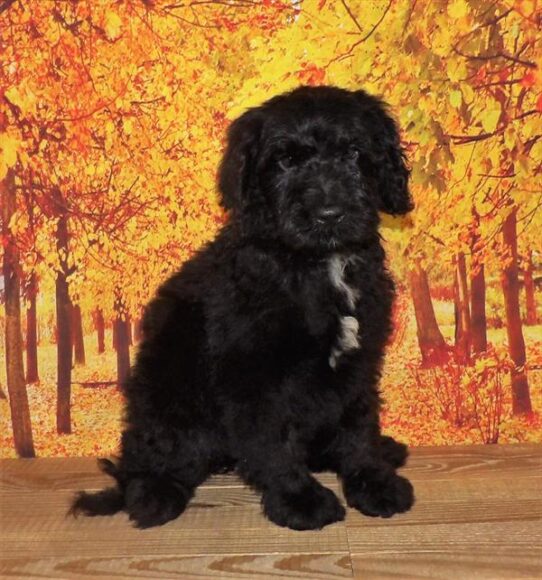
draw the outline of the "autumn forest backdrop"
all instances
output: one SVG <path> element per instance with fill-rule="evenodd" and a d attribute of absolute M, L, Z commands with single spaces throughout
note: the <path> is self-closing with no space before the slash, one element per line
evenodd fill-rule
<path fill-rule="evenodd" d="M 0 324 L 5 337 L 0 348 L 0 456 L 109 454 L 116 450 L 123 399 L 118 387 L 137 349 L 141 311 L 158 284 L 216 232 L 225 218 L 217 203 L 215 177 L 226 127 L 244 109 L 300 84 L 334 84 L 383 96 L 398 119 L 412 171 L 412 189 L 417 206 L 412 215 L 401 220 L 384 219 L 382 233 L 399 290 L 395 314 L 396 330 L 388 352 L 382 388 L 386 403 L 383 418 L 384 430 L 412 444 L 495 443 L 542 439 L 542 233 L 542 10 L 535 0 L 261 0 L 122 0 L 0 0 L 0 180 L 2 272 L 0 276 Z"/>

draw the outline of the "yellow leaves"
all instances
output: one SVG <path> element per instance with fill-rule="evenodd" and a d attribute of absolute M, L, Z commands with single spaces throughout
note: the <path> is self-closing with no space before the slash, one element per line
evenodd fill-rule
<path fill-rule="evenodd" d="M 450 92 L 449 96 L 449 100 L 452 106 L 456 108 L 459 108 L 462 102 L 462 95 L 461 91 L 457 90 L 455 90 Z"/>
<path fill-rule="evenodd" d="M 237 103 L 229 108 L 227 115 L 227 119 L 233 120 L 248 109 L 259 105 L 266 100 L 270 93 L 263 87 L 259 87 L 252 91 L 243 98 L 242 102 Z"/>
<path fill-rule="evenodd" d="M 96 169 L 94 165 L 92 164 L 88 164 L 85 168 L 85 173 L 86 175 L 91 177 L 95 175 L 96 173 Z"/>
<path fill-rule="evenodd" d="M 17 158 L 17 152 L 20 144 L 18 140 L 14 137 L 6 133 L 2 133 L 4 134 L 0 134 L 0 148 L 2 155 L 3 162 L 9 167 L 11 167 L 15 165 Z"/>
<path fill-rule="evenodd" d="M 113 41 L 119 37 L 121 33 L 122 21 L 118 14 L 112 11 L 108 11 L 105 16 L 105 20 L 104 27 L 106 34 L 109 39 Z"/>
<path fill-rule="evenodd" d="M 114 122 L 109 118 L 105 123 L 105 145 L 108 152 L 112 148 L 116 132 L 116 128 Z"/>
<path fill-rule="evenodd" d="M 32 91 L 28 86 L 28 78 L 25 84 L 10 87 L 9 89 L 5 91 L 5 95 L 12 104 L 17 106 L 21 111 L 23 115 L 27 115 L 29 113 L 35 113 L 36 101 L 36 97 Z"/>
<path fill-rule="evenodd" d="M 448 4 L 447 10 L 448 14 L 451 18 L 458 19 L 465 17 L 469 12 L 469 6 L 466 0 L 454 0 Z"/>
<path fill-rule="evenodd" d="M 463 97 L 465 102 L 470 105 L 473 101 L 475 97 L 475 93 L 470 84 L 466 83 L 462 83 L 462 89 Z"/>
<path fill-rule="evenodd" d="M 132 119 L 128 118 L 123 120 L 123 127 L 124 131 L 127 135 L 131 135 L 133 130 L 133 123 Z"/>
<path fill-rule="evenodd" d="M 272 33 L 251 19 L 259 4 L 254 2 L 236 30 L 189 28 L 153 9 L 152 20 L 128 19 L 127 3 L 85 2 L 77 10 L 92 9 L 92 20 L 102 27 L 84 60 L 92 81 L 87 78 L 74 35 L 50 18 L 46 3 L 35 3 L 31 16 L 42 36 L 8 46 L 7 76 L 19 80 L 4 93 L 32 126 L 24 144 L 16 132 L 0 136 L 0 177 L 29 151 L 36 182 L 59 185 L 70 198 L 70 207 L 78 219 L 70 219 L 70 263 L 77 267 L 69 282 L 89 313 L 98 303 L 111 320 L 113 286 L 121 282 L 132 314 L 149 298 L 154 287 L 215 232 L 222 220 L 214 194 L 214 178 L 226 121 L 301 81 L 322 81 L 381 94 L 399 118 L 412 167 L 412 183 L 418 206 L 414 221 L 385 219 L 386 237 L 396 256 L 402 254 L 413 236 L 420 236 L 426 266 L 432 268 L 432 291 L 449 278 L 446 267 L 457 242 L 457 229 L 469 223 L 472 204 L 488 219 L 480 226 L 482 248 L 503 217 L 495 201 L 505 195 L 506 182 L 501 180 L 502 193 L 477 186 L 481 174 L 502 174 L 503 162 L 514 163 L 513 192 L 525 216 L 531 211 L 521 186 L 534 188 L 535 160 L 542 158 L 539 114 L 512 121 L 502 114 L 504 98 L 510 98 L 509 118 L 542 108 L 540 72 L 501 59 L 477 60 L 456 54 L 454 47 L 469 55 L 486 57 L 497 44 L 504 54 L 515 54 L 513 43 L 526 47 L 519 57 L 536 63 L 537 33 L 531 19 L 534 2 L 519 0 L 488 41 L 487 25 L 476 31 L 475 27 L 503 14 L 503 5 L 488 14 L 491 0 L 435 2 L 400 2 L 352 0 L 347 4 L 361 30 L 340 2 L 305 0 L 296 18 L 280 16 Z M 46 367 L 40 390 L 30 389 L 38 451 L 43 454 L 95 453 L 94 440 L 106 454 L 115 446 L 120 399 L 114 390 L 73 389 L 75 435 L 59 439 L 54 432 L 54 346 L 45 342 L 39 353 Z M 425 390 L 417 390 L 404 365 L 418 356 L 415 322 L 407 291 L 399 297 L 404 307 L 405 343 L 389 352 L 393 372 L 384 373 L 388 425 L 412 441 L 427 443 L 478 440 L 478 435 L 464 428 L 453 429 L 434 412 L 433 383 L 427 378 Z M 53 208 L 43 205 L 52 214 L 37 230 L 33 249 L 43 258 L 40 315 L 51 333 L 54 326 L 54 274 L 60 263 L 55 243 L 56 218 Z M 88 376 L 77 370 L 74 380 L 115 378 L 113 351 L 110 358 L 94 359 Z M 66 142 L 39 136 L 41 127 L 49 127 L 58 138 L 51 121 L 70 112 L 81 121 L 66 124 Z M 448 339 L 453 340 L 453 301 L 441 301 L 436 313 Z M 20 212 L 10 225 L 21 240 L 29 229 L 27 218 Z M 489 139 L 461 145 L 452 136 L 496 132 Z M 87 16 L 81 12 L 77 39 L 87 41 Z M 526 218 L 527 233 L 520 232 L 519 244 L 539 230 Z M 506 339 L 490 328 L 491 341 L 502 345 Z M 8 419 L 7 403 L 0 401 L 0 420 Z M 408 266 L 405 259 L 390 262 L 400 272 Z M 230 1 L 218 10 L 243 11 Z M 366 40 L 359 42 L 384 15 L 384 20 Z M 21 260 L 27 272 L 33 264 L 27 255 Z M 487 364 L 477 363 L 475 373 L 487 372 Z M 533 143 L 528 156 L 521 152 L 528 141 Z M 502 291 L 490 283 L 488 293 Z M 490 311 L 503 312 L 502 303 Z M 525 94 L 518 107 L 517 93 Z M 539 382 L 532 393 L 542 393 Z"/>
<path fill-rule="evenodd" d="M 445 63 L 445 59 L 449 58 L 449 51 L 452 38 L 452 31 L 449 19 L 444 13 L 435 19 L 438 25 L 436 25 L 429 39 L 430 44 L 429 47 L 430 51 L 443 59 L 442 62 Z"/>
<path fill-rule="evenodd" d="M 10 168 L 14 167 L 17 161 L 17 157 L 21 144 L 18 138 L 12 133 L 6 132 L 4 133 L 0 133 L 0 180 L 4 178 Z"/>
<path fill-rule="evenodd" d="M 449 55 L 446 60 L 446 70 L 448 78 L 453 82 L 458 82 L 465 79 L 468 75 L 468 71 L 467 66 L 465 59 L 454 58 L 452 55 Z"/>
<path fill-rule="evenodd" d="M 526 155 L 518 155 L 516 159 L 515 168 L 516 174 L 518 178 L 525 178 L 529 180 L 533 174 L 533 169 L 530 157 Z"/>
<path fill-rule="evenodd" d="M 505 145 L 508 150 L 512 150 L 516 145 L 518 140 L 516 132 L 513 125 L 509 125 L 506 129 L 503 136 Z"/>
<path fill-rule="evenodd" d="M 42 457 L 61 456 L 88 456 L 109 455 L 117 452 L 120 434 L 123 399 L 121 392 L 115 386 L 108 383 L 116 380 L 116 351 L 111 347 L 112 339 L 110 326 L 106 331 L 106 353 L 98 355 L 95 335 L 90 334 L 91 328 L 88 321 L 83 321 L 87 331 L 84 338 L 87 355 L 87 366 L 75 366 L 73 371 L 72 398 L 72 410 L 73 432 L 69 435 L 59 436 L 56 431 L 55 409 L 56 405 L 56 346 L 53 342 L 54 325 L 52 317 L 49 329 L 45 324 L 40 328 L 39 363 L 40 383 L 28 384 L 27 389 L 31 414 L 32 428 L 37 455 Z M 7 426 L 0 432 L 0 457 L 14 457 L 10 412 L 8 400 L 0 398 L 0 424 Z M 83 315 L 90 314 L 90 310 L 83 309 Z M 99 384 L 92 388 L 89 383 Z M 131 358 L 133 361 L 134 353 L 132 348 Z"/>
<path fill-rule="evenodd" d="M 528 18 L 533 17 L 536 12 L 537 8 L 537 0 L 518 0 L 515 2 L 515 6 L 518 11 L 523 17 Z"/>
<path fill-rule="evenodd" d="M 481 120 L 482 126 L 485 132 L 489 133 L 493 133 L 497 127 L 501 114 L 500 108 L 493 107 L 486 110 L 482 112 L 481 116 Z"/>
<path fill-rule="evenodd" d="M 361 52 L 354 56 L 352 64 L 353 68 L 360 78 L 364 78 L 374 69 L 375 65 L 372 60 L 360 51 Z"/>

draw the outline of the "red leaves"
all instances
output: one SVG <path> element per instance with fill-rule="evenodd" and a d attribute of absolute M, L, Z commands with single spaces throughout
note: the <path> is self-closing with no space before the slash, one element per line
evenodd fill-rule
<path fill-rule="evenodd" d="M 511 71 L 510 67 L 507 67 L 503 69 L 498 73 L 499 80 L 504 82 L 504 81 L 508 80 Z"/>
<path fill-rule="evenodd" d="M 534 72 L 531 71 L 526 74 L 525 74 L 520 82 L 521 86 L 526 87 L 524 88 L 529 88 L 534 85 L 536 80 Z"/>
<path fill-rule="evenodd" d="M 297 73 L 298 78 L 305 84 L 312 86 L 324 84 L 326 75 L 326 70 L 314 64 L 308 63 L 302 63 L 302 68 Z"/>

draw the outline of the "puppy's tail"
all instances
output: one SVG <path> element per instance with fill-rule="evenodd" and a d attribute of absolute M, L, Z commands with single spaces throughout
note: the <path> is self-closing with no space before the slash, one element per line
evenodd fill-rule
<path fill-rule="evenodd" d="M 91 493 L 85 492 L 79 492 L 76 496 L 70 508 L 68 514 L 76 517 L 80 514 L 87 516 L 112 515 L 122 510 L 124 506 L 124 499 L 122 494 L 118 488 L 110 487 L 98 492 Z"/>
<path fill-rule="evenodd" d="M 124 509 L 124 496 L 118 485 L 116 487 L 110 487 L 100 491 L 91 493 L 85 492 L 81 492 L 77 493 L 67 514 L 76 517 L 80 514 L 87 516 L 112 515 Z M 102 471 L 115 478 L 118 484 L 118 473 L 117 466 L 112 462 L 106 459 L 100 459 L 98 462 Z"/>

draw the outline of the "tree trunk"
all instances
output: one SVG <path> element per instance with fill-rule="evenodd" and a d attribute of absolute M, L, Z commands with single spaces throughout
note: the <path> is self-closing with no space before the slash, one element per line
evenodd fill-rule
<path fill-rule="evenodd" d="M 457 361 L 462 364 L 468 364 L 470 360 L 471 332 L 471 322 L 469 304 L 466 263 L 464 252 L 459 252 L 456 257 L 455 262 L 454 293 L 455 329 L 455 352 Z"/>
<path fill-rule="evenodd" d="M 421 264 L 420 259 L 414 259 L 413 265 L 409 270 L 409 278 L 415 313 L 417 330 L 417 336 L 422 358 L 422 365 L 429 366 L 443 364 L 449 357 L 449 349 L 442 335 L 437 323 L 431 299 L 427 274 Z"/>
<path fill-rule="evenodd" d="M 524 272 L 524 280 L 526 299 L 526 325 L 536 325 L 538 321 L 535 296 L 535 287 L 533 279 L 533 274 L 532 251 L 529 251 L 527 257 L 527 266 Z"/>
<path fill-rule="evenodd" d="M 517 208 L 514 206 L 502 226 L 504 253 L 507 261 L 503 268 L 501 276 L 502 287 L 504 296 L 509 353 L 514 365 L 511 371 L 513 414 L 531 413 L 532 409 L 528 381 L 525 368 L 526 356 L 519 302 L 518 258 L 517 251 Z"/>
<path fill-rule="evenodd" d="M 3 278 L 5 306 L 5 344 L 7 388 L 9 395 L 10 410 L 15 449 L 20 457 L 35 457 L 28 399 L 24 375 L 20 304 L 19 254 L 18 249 L 12 238 L 9 224 L 15 211 L 16 201 L 15 177 L 11 168 L 4 179 L 0 181 L 0 202 L 2 218 L 2 236 L 4 241 L 3 270 Z"/>
<path fill-rule="evenodd" d="M 32 272 L 28 287 L 28 294 L 29 306 L 27 309 L 27 324 L 26 347 L 27 364 L 26 373 L 26 383 L 33 383 L 39 381 L 38 368 L 37 343 L 37 311 L 36 307 L 37 285 L 36 275 Z"/>
<path fill-rule="evenodd" d="M 134 338 L 137 344 L 141 341 L 142 337 L 142 322 L 141 318 L 137 318 L 134 323 Z"/>
<path fill-rule="evenodd" d="M 95 326 L 97 333 L 98 351 L 99 355 L 105 352 L 105 323 L 102 310 L 98 308 L 95 313 Z"/>
<path fill-rule="evenodd" d="M 471 255 L 470 272 L 471 300 L 470 304 L 471 308 L 471 331 L 472 347 L 473 353 L 478 354 L 487 351 L 487 332 L 485 268 L 481 254 L 480 247 L 480 216 L 474 203 L 471 208 L 472 218 L 472 224 L 470 244 Z"/>
<path fill-rule="evenodd" d="M 487 326 L 485 305 L 486 299 L 486 294 L 485 271 L 484 264 L 479 264 L 474 271 L 471 271 L 471 319 L 472 341 L 472 348 L 474 353 L 480 353 L 487 350 Z"/>
<path fill-rule="evenodd" d="M 123 306 L 122 298 L 117 297 L 115 304 L 116 317 L 114 323 L 114 328 L 115 342 L 117 357 L 117 376 L 118 386 L 122 387 L 130 369 L 130 365 L 128 317 Z"/>
<path fill-rule="evenodd" d="M 72 308 L 67 277 L 69 272 L 67 263 L 68 251 L 68 220 L 65 202 L 59 190 L 55 188 L 53 196 L 58 214 L 56 234 L 56 245 L 60 260 L 60 268 L 57 273 L 55 286 L 57 329 L 57 433 L 71 433 L 71 384 L 72 350 L 71 315 Z"/>
<path fill-rule="evenodd" d="M 133 335 L 132 322 L 130 318 L 128 317 L 127 316 L 126 323 L 127 321 L 128 338 L 129 346 L 133 346 Z"/>
<path fill-rule="evenodd" d="M 82 316 L 80 305 L 78 304 L 73 306 L 72 313 L 72 328 L 73 334 L 74 356 L 76 364 L 85 365 L 86 361 L 84 343 Z"/>

